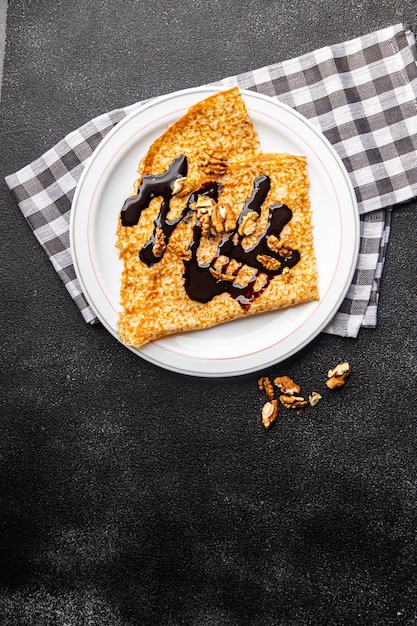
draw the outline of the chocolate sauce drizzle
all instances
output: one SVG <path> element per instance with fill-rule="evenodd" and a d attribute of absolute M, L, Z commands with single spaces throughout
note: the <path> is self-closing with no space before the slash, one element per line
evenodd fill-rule
<path fill-rule="evenodd" d="M 247 310 L 255 299 L 263 293 L 274 276 L 281 274 L 286 267 L 291 268 L 301 259 L 299 251 L 285 249 L 287 256 L 271 251 L 267 244 L 268 237 L 273 235 L 279 239 L 282 230 L 292 217 L 292 211 L 284 204 L 270 205 L 267 226 L 251 248 L 245 249 L 242 244 L 244 237 L 239 235 L 238 230 L 246 215 L 253 211 L 260 215 L 262 206 L 270 190 L 270 178 L 264 174 L 255 179 L 252 195 L 245 203 L 234 230 L 221 242 L 214 258 L 209 264 L 201 264 L 196 257 L 202 236 L 202 228 L 197 220 L 193 228 L 193 238 L 189 247 L 190 258 L 184 261 L 184 285 L 187 295 L 193 300 L 206 304 L 217 295 L 227 293 L 238 302 L 243 309 Z M 218 182 L 208 183 L 191 194 L 181 214 L 172 221 L 167 218 L 176 180 L 187 175 L 188 167 L 186 156 L 182 155 L 174 160 L 166 172 L 157 176 L 150 175 L 144 176 L 136 196 L 126 199 L 121 211 L 121 221 L 123 226 L 133 226 L 137 224 L 143 211 L 155 197 L 162 197 L 161 209 L 154 223 L 153 234 L 140 251 L 139 256 L 142 262 L 150 267 L 161 260 L 162 256 L 156 257 L 153 252 L 157 230 L 163 233 L 165 246 L 178 224 L 185 219 L 199 196 L 204 195 L 218 201 L 219 187 Z M 233 280 L 244 265 L 254 269 L 253 276 L 245 286 Z M 279 261 L 279 266 L 275 269 L 267 269 L 258 259 L 262 254 Z M 256 289 L 255 285 L 259 272 L 266 276 L 263 284 Z M 215 271 L 214 267 L 220 256 L 225 259 L 220 272 Z M 231 260 L 235 261 L 233 272 L 228 276 L 229 280 L 219 276 L 227 274 Z"/>
<path fill-rule="evenodd" d="M 189 260 L 184 261 L 185 270 L 184 275 L 186 292 L 190 298 L 202 303 L 207 303 L 217 295 L 226 292 L 239 303 L 242 308 L 247 310 L 255 299 L 263 293 L 273 277 L 282 273 L 285 267 L 291 268 L 300 260 L 299 251 L 291 250 L 289 256 L 282 256 L 278 253 L 272 253 L 267 244 L 267 238 L 272 235 L 279 237 L 283 227 L 291 220 L 292 212 L 285 204 L 277 204 L 269 206 L 269 214 L 267 226 L 252 248 L 245 249 L 242 244 L 244 237 L 238 235 L 238 229 L 244 218 L 251 210 L 260 214 L 261 208 L 270 188 L 270 179 L 264 175 L 255 179 L 253 192 L 250 198 L 246 202 L 239 217 L 236 227 L 227 238 L 222 241 L 214 258 L 210 264 L 200 264 L 197 259 L 197 252 L 203 231 L 197 221 L 193 229 L 193 239 L 189 248 L 191 255 Z M 241 268 L 245 265 L 254 268 L 254 273 L 247 285 L 241 285 L 236 282 L 218 277 L 218 272 L 213 273 L 214 266 L 219 257 L 227 258 L 222 266 L 221 273 L 226 274 L 231 260 L 237 261 L 237 265 L 234 269 L 232 275 L 236 276 Z M 280 265 L 276 270 L 267 269 L 257 258 L 261 255 L 266 255 L 279 261 Z M 266 279 L 259 289 L 255 290 L 255 282 L 260 272 L 266 275 Z"/>
<path fill-rule="evenodd" d="M 121 220 L 123 226 L 133 226 L 137 224 L 140 218 L 141 212 L 148 207 L 151 200 L 156 197 L 162 197 L 163 201 L 158 219 L 161 223 L 166 220 L 166 216 L 169 210 L 169 204 L 172 197 L 175 181 L 180 178 L 186 177 L 188 170 L 188 164 L 185 156 L 181 155 L 175 159 L 164 173 L 160 175 L 145 175 L 142 180 L 136 196 L 129 197 L 125 202 L 121 211 Z"/>

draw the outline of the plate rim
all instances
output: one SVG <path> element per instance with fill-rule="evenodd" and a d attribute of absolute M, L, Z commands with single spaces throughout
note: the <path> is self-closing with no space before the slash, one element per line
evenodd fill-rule
<path fill-rule="evenodd" d="M 238 88 L 243 98 L 258 100 L 281 109 L 307 126 L 323 144 L 331 155 L 343 177 L 351 204 L 352 211 L 350 216 L 355 234 L 354 243 L 350 256 L 350 266 L 347 274 L 348 278 L 324 320 L 306 337 L 291 348 L 286 349 L 284 354 L 271 356 L 261 363 L 257 363 L 252 366 L 241 364 L 247 359 L 248 355 L 224 358 L 198 359 L 200 367 L 195 369 L 179 364 L 168 364 L 152 353 L 158 341 L 136 348 L 127 345 L 120 341 L 115 330 L 97 307 L 85 282 L 77 253 L 77 244 L 75 234 L 76 221 L 80 216 L 79 200 L 93 165 L 107 145 L 112 142 L 114 136 L 120 134 L 122 128 L 132 122 L 138 115 L 142 116 L 152 108 L 159 107 L 176 99 L 190 96 L 198 98 L 207 97 L 212 94 L 229 90 L 233 86 L 215 85 L 188 88 L 163 95 L 136 107 L 111 129 L 94 150 L 82 172 L 75 191 L 71 207 L 69 232 L 71 254 L 75 272 L 85 298 L 99 320 L 114 337 L 126 348 L 145 360 L 170 371 L 191 376 L 220 378 L 250 374 L 286 360 L 306 347 L 325 327 L 333 318 L 349 290 L 356 267 L 359 252 L 360 236 L 360 221 L 356 198 L 352 182 L 341 159 L 328 139 L 302 114 L 279 100 L 252 90 Z M 236 364 L 240 362 L 240 366 L 220 371 L 212 371 L 212 364 L 226 362 Z M 187 359 L 197 363 L 197 358 L 190 354 Z M 259 351 L 266 355 L 272 348 Z M 164 352 L 175 352 L 164 346 Z M 208 361 L 205 368 L 200 366 Z M 292 334 L 299 332 L 299 327 Z"/>

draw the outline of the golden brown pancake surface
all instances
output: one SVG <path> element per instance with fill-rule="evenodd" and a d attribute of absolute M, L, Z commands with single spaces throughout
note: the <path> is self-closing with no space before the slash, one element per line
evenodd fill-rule
<path fill-rule="evenodd" d="M 313 239 L 306 159 L 301 156 L 262 153 L 257 135 L 238 89 L 234 88 L 214 95 L 196 104 L 153 143 L 139 165 L 139 176 L 132 195 L 124 205 L 117 228 L 117 245 L 123 264 L 120 295 L 122 309 L 118 322 L 118 334 L 124 343 L 136 347 L 169 334 L 206 328 L 235 319 L 319 299 Z"/>

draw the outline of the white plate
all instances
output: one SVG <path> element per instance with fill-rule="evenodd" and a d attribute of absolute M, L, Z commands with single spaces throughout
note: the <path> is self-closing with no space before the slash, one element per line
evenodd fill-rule
<path fill-rule="evenodd" d="M 311 186 L 310 196 L 313 213 L 314 241 L 318 266 L 320 301 L 299 305 L 292 308 L 233 321 L 210 329 L 173 335 L 133 350 L 137 355 L 163 368 L 194 376 L 221 377 L 250 373 L 284 360 L 304 347 L 323 329 L 336 313 L 350 285 L 356 264 L 359 240 L 359 222 L 355 196 L 346 170 L 329 142 L 306 119 L 290 108 L 266 96 L 242 90 L 249 114 L 259 135 L 262 149 L 267 152 L 287 152 L 306 156 Z M 72 206 L 70 231 L 72 254 L 76 273 L 86 298 L 102 323 L 117 338 L 116 325 L 119 308 L 119 279 L 121 266 L 115 246 L 115 233 L 118 215 L 125 199 L 130 195 L 138 162 L 153 141 L 160 135 L 194 103 L 218 91 L 215 86 L 181 91 L 158 99 L 132 112 L 112 130 L 98 146 L 88 163 L 78 185 Z"/>

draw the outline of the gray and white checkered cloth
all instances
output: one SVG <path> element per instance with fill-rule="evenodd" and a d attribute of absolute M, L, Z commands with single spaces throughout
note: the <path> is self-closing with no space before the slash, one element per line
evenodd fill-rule
<path fill-rule="evenodd" d="M 391 209 L 394 205 L 417 197 L 417 74 L 415 37 L 409 26 L 398 24 L 346 42 L 322 48 L 294 59 L 281 62 L 220 81 L 215 84 L 227 87 L 235 85 L 264 94 L 284 102 L 305 116 L 326 136 L 340 156 L 351 178 L 356 194 L 361 223 L 360 253 L 352 284 L 340 309 L 325 331 L 342 336 L 356 337 L 361 327 L 375 327 L 377 318 L 378 292 L 389 237 Z M 68 135 L 38 159 L 17 172 L 5 178 L 30 226 L 87 322 L 96 322 L 95 314 L 86 301 L 74 272 L 69 243 L 69 227 L 71 204 L 77 183 L 88 160 L 103 137 L 131 111 L 142 105 L 144 101 L 100 115 Z"/>

